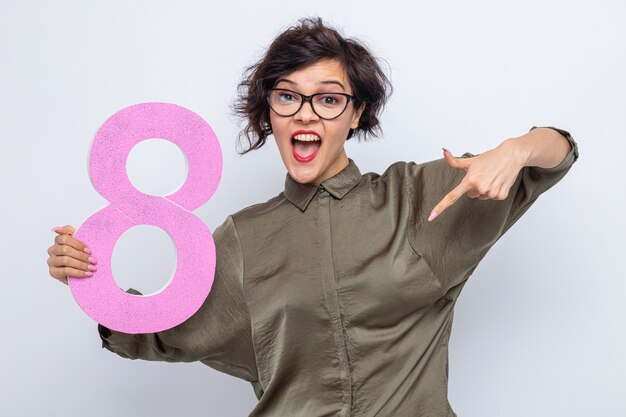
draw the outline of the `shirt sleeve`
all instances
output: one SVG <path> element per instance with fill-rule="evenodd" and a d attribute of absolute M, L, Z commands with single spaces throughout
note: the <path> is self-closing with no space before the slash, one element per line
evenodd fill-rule
<path fill-rule="evenodd" d="M 465 281 L 493 245 L 534 203 L 540 195 L 552 187 L 564 177 L 578 157 L 579 153 L 577 144 L 568 131 L 551 127 L 560 133 L 570 142 L 571 150 L 557 166 L 550 168 L 527 166 L 521 169 L 505 200 L 482 200 L 464 195 L 430 223 L 426 219 L 437 203 L 462 181 L 467 172 L 449 166 L 444 158 L 420 164 L 410 162 L 405 166 L 406 188 L 410 209 L 410 216 L 407 238 L 416 253 L 423 257 L 446 291 Z M 473 157 L 478 155 L 467 152 L 461 157 Z M 538 126 L 532 126 L 531 131 Z"/>
<path fill-rule="evenodd" d="M 216 269 L 211 291 L 200 309 L 190 318 L 176 327 L 161 332 L 146 334 L 127 334 L 109 329 L 99 324 L 98 329 L 103 347 L 125 358 L 172 362 L 186 362 L 199 361 L 221 372 L 252 382 L 257 380 L 257 370 L 251 334 L 251 322 L 243 288 L 243 263 L 241 247 L 232 216 L 228 216 L 225 222 L 212 232 L 216 248 Z M 129 289 L 129 293 L 140 294 L 137 290 Z"/>

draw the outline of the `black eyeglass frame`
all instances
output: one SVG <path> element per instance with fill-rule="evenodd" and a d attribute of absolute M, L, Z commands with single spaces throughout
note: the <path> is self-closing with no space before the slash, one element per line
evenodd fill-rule
<path fill-rule="evenodd" d="M 282 117 L 289 117 L 293 116 L 299 112 L 302 108 L 305 102 L 309 102 L 313 111 L 316 115 L 322 119 L 327 120 L 333 120 L 339 117 L 344 113 L 348 106 L 351 101 L 356 102 L 357 98 L 354 96 L 347 93 L 335 92 L 321 92 L 313 94 L 308 96 L 298 92 L 292 90 L 281 88 L 273 88 L 268 91 L 267 97 L 267 101 L 270 108 L 273 111 L 278 115 Z M 312 101 L 313 97 L 326 94 L 331 94 L 342 95 L 347 98 L 346 104 L 343 110 L 336 116 L 332 118 L 327 118 L 320 115 L 316 111 Z M 296 111 L 288 115 L 284 115 L 277 112 L 271 105 L 270 99 L 270 95 L 272 91 L 285 91 L 296 94 L 301 97 L 301 101 L 300 105 Z"/>

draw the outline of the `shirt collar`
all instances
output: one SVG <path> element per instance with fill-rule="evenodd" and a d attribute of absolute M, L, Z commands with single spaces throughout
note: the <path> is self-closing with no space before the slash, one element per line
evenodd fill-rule
<path fill-rule="evenodd" d="M 301 211 L 305 211 L 308 205 L 318 190 L 325 189 L 334 197 L 341 200 L 346 194 L 360 182 L 362 176 L 359 169 L 353 160 L 348 158 L 349 164 L 342 170 L 334 176 L 322 181 L 319 186 L 309 183 L 303 184 L 296 181 L 287 173 L 285 181 L 285 186 L 284 195 L 291 203 L 298 207 Z"/>

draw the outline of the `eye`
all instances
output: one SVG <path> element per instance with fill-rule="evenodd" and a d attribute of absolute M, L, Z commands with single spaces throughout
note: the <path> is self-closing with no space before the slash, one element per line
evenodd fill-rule
<path fill-rule="evenodd" d="M 316 97 L 316 103 L 322 106 L 330 108 L 334 108 L 338 106 L 344 105 L 346 99 L 344 95 L 327 93 Z"/>
<path fill-rule="evenodd" d="M 287 103 L 285 102 L 291 102 L 296 100 L 296 97 L 292 94 L 288 92 L 279 92 L 277 93 L 278 99 L 281 102 Z"/>

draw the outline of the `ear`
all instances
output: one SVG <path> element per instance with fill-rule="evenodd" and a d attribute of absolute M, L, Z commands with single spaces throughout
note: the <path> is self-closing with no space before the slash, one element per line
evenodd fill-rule
<path fill-rule="evenodd" d="M 366 104 L 367 103 L 362 103 L 359 107 L 354 113 L 352 117 L 352 121 L 351 126 L 352 129 L 356 129 L 358 126 L 360 118 L 365 108 Z"/>

